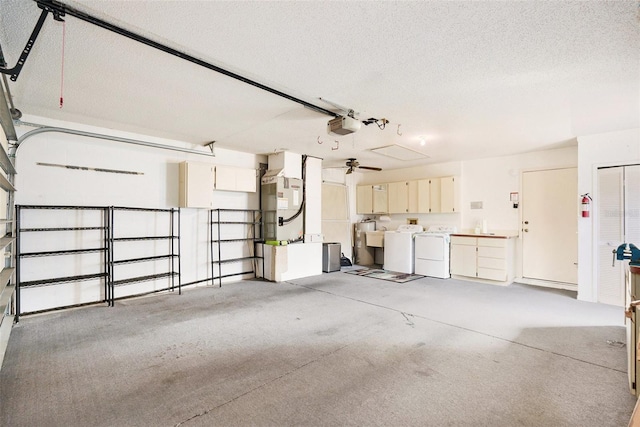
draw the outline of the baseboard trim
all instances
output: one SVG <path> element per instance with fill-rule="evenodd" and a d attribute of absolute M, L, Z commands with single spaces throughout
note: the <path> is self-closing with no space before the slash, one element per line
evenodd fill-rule
<path fill-rule="evenodd" d="M 513 282 L 507 281 L 496 281 L 492 280 L 466 276 L 454 275 L 452 273 L 451 278 L 454 279 L 465 281 L 476 282 L 494 285 L 501 286 L 507 286 L 511 284 Z"/>
<path fill-rule="evenodd" d="M 569 283 L 550 281 L 538 279 L 524 278 L 517 278 L 513 281 L 516 283 L 550 288 L 567 290 L 574 291 L 578 292 L 578 285 Z"/>

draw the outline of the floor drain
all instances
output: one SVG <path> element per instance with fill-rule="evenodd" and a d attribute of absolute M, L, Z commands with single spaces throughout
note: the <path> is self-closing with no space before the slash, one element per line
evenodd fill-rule
<path fill-rule="evenodd" d="M 621 348 L 625 347 L 626 345 L 624 342 L 612 340 L 607 340 L 607 344 L 614 347 Z"/>

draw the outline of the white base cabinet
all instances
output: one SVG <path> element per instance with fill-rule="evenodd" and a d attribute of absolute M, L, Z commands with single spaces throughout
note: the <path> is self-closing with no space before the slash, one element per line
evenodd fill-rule
<path fill-rule="evenodd" d="M 459 275 L 463 276 L 476 277 L 477 273 L 477 239 L 464 237 L 460 238 L 456 237 L 451 237 L 450 258 L 450 269 L 452 275 Z"/>
<path fill-rule="evenodd" d="M 515 244 L 514 238 L 500 236 L 496 237 L 482 236 L 475 237 L 469 236 L 460 236 L 452 235 L 451 240 L 451 275 L 486 280 L 509 284 L 514 280 L 515 276 L 514 260 Z"/>

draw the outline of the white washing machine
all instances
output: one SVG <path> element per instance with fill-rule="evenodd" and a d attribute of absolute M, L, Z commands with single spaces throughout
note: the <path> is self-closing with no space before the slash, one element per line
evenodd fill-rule
<path fill-rule="evenodd" d="M 456 232 L 456 226 L 430 226 L 426 232 L 415 235 L 415 274 L 445 279 L 450 277 L 450 234 Z"/>
<path fill-rule="evenodd" d="M 414 273 L 414 236 L 423 231 L 423 227 L 419 225 L 400 225 L 397 230 L 390 231 L 386 231 L 384 235 L 384 261 L 383 268 L 386 270 L 410 274 Z"/>

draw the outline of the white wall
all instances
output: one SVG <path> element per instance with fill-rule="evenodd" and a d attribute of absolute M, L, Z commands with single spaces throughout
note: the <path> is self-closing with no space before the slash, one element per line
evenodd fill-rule
<path fill-rule="evenodd" d="M 459 198 L 460 214 L 425 214 L 391 215 L 391 223 L 378 223 L 392 229 L 405 222 L 407 217 L 419 217 L 419 223 L 425 226 L 436 224 L 456 225 L 460 231 L 471 231 L 479 220 L 487 220 L 489 232 L 517 232 L 520 228 L 519 209 L 514 209 L 509 199 L 510 192 L 520 192 L 522 171 L 548 169 L 566 167 L 575 167 L 577 163 L 577 146 L 564 148 L 527 153 L 518 155 L 452 162 L 370 173 L 354 173 L 358 178 L 357 184 L 379 183 L 449 176 L 460 176 L 460 193 Z M 484 204 L 482 209 L 471 209 L 470 202 L 480 201 Z M 352 212 L 355 212 L 355 193 L 352 199 Z M 356 222 L 364 216 L 354 215 Z"/>
<path fill-rule="evenodd" d="M 460 213 L 452 214 L 390 214 L 391 222 L 381 222 L 376 215 L 377 229 L 384 227 L 394 230 L 399 225 L 406 223 L 406 217 L 418 218 L 418 223 L 426 228 L 430 225 L 454 225 L 461 231 L 472 231 L 478 221 L 487 220 L 488 232 L 520 234 L 520 208 L 514 209 L 509 197 L 511 192 L 521 193 L 521 174 L 525 171 L 571 167 L 576 167 L 578 163 L 578 146 L 573 146 L 557 149 L 540 151 L 516 155 L 437 164 L 377 172 L 353 173 L 357 177 L 350 192 L 352 217 L 353 222 L 361 221 L 365 216 L 355 214 L 355 186 L 359 184 L 367 184 L 450 176 L 458 176 L 460 183 L 460 193 L 459 197 Z M 516 245 L 516 275 L 521 276 L 522 266 L 521 243 L 519 238 Z M 480 201 L 484 204 L 482 209 L 471 209 L 470 202 Z"/>
<path fill-rule="evenodd" d="M 592 197 L 597 194 L 597 171 L 599 167 L 633 164 L 640 164 L 640 129 L 633 129 L 623 131 L 611 132 L 581 137 L 578 138 L 578 190 L 580 194 L 589 193 Z M 578 269 L 578 298 L 583 300 L 597 302 L 597 269 L 598 265 L 597 254 L 597 222 L 598 218 L 597 201 L 592 202 L 592 211 L 593 215 L 589 218 L 580 218 L 578 225 L 579 246 Z"/>
<path fill-rule="evenodd" d="M 517 155 L 467 161 L 463 162 L 462 197 L 462 215 L 463 219 L 462 228 L 469 230 L 474 228 L 478 220 L 487 220 L 489 232 L 518 232 L 520 228 L 520 209 L 514 209 L 509 197 L 511 192 L 521 192 L 521 173 L 527 171 L 571 167 L 577 166 L 577 146 L 564 148 L 540 151 Z M 480 201 L 484 204 L 482 209 L 471 209 L 470 202 Z"/>
<path fill-rule="evenodd" d="M 178 163 L 185 161 L 193 161 L 255 169 L 262 163 L 266 162 L 267 157 L 221 149 L 215 149 L 215 157 L 151 148 L 106 140 L 59 133 L 42 133 L 29 138 L 21 144 L 16 157 L 16 204 L 30 205 L 124 206 L 129 207 L 162 208 L 178 207 Z M 207 209 L 182 209 L 181 240 L 182 282 L 187 283 L 211 277 L 209 250 L 209 222 Z M 84 303 L 80 285 L 69 286 L 50 285 L 47 290 L 40 293 L 40 301 L 24 301 L 23 312 L 48 308 L 50 304 L 75 304 Z M 36 117 L 25 117 L 23 121 L 77 129 L 91 132 L 147 141 L 172 146 L 201 149 L 205 154 L 209 149 L 177 141 L 166 140 L 140 135 L 118 132 L 108 129 L 58 122 Z M 259 209 L 259 193 L 250 193 L 214 191 L 215 208 Z M 71 169 L 38 165 L 45 163 L 138 172 L 142 175 L 125 174 Z M 57 277 L 56 263 L 46 265 L 49 271 L 39 271 L 42 278 Z M 55 233 L 42 233 L 40 245 L 46 246 L 56 238 Z M 18 136 L 28 132 L 32 127 L 22 126 L 17 128 Z M 235 253 L 225 253 L 222 258 L 233 258 Z M 58 301 L 51 301 L 48 294 L 55 294 Z M 225 281 L 241 280 L 240 275 Z M 236 248 L 227 248 L 231 251 L 240 251 Z M 68 295 L 60 295 L 68 289 Z M 41 211 L 38 215 L 48 215 Z M 237 268 L 229 265 L 224 268 Z"/>

